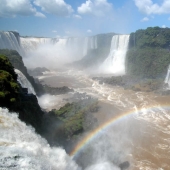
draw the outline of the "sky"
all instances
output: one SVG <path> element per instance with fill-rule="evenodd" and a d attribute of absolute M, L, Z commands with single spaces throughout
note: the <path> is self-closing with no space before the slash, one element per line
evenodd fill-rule
<path fill-rule="evenodd" d="M 0 0 L 0 31 L 15 31 L 19 32 L 21 36 L 57 37 L 85 36 L 90 36 L 102 33 L 109 33 L 111 32 L 123 34 L 129 34 L 139 29 L 145 29 L 148 27 L 152 27 L 156 26 L 163 27 L 170 27 L 170 0 Z"/>

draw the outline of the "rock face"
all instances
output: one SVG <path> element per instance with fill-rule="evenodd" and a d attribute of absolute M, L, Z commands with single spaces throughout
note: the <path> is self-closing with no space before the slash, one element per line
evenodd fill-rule
<path fill-rule="evenodd" d="M 9 60 L 5 55 L 0 55 L 0 107 L 5 107 L 12 111 L 19 113 L 19 117 L 20 119 L 28 124 L 32 125 L 36 130 L 36 131 L 40 133 L 42 128 L 42 118 L 44 113 L 42 112 L 37 100 L 36 96 L 32 94 L 28 94 L 28 93 L 27 89 L 22 88 L 20 84 L 17 81 L 17 76 L 12 65 Z"/>
<path fill-rule="evenodd" d="M 79 66 L 77 67 L 85 68 L 94 66 L 98 66 L 106 59 L 108 55 L 110 50 L 111 42 L 113 35 L 115 35 L 115 33 L 109 33 L 107 34 L 100 34 L 95 36 L 96 38 L 96 43 L 97 45 L 92 48 L 89 48 L 86 53 L 84 57 L 80 60 L 74 63 L 74 65 Z"/>
<path fill-rule="evenodd" d="M 126 161 L 120 164 L 119 165 L 120 169 L 123 170 L 127 170 L 125 169 L 129 168 L 130 164 L 128 161 Z"/>

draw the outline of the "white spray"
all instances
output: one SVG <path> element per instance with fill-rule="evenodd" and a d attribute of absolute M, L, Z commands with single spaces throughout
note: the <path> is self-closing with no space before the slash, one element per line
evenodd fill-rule
<path fill-rule="evenodd" d="M 33 128 L 26 126 L 26 124 L 22 122 L 18 119 L 18 115 L 15 113 L 11 113 L 6 109 L 0 108 L 0 137 L 1 135 L 0 142 L 0 165 L 1 169 L 23 170 L 77 170 L 81 170 L 76 164 L 66 153 L 64 149 L 58 147 L 51 148 L 43 138 L 36 134 Z"/>
<path fill-rule="evenodd" d="M 125 73 L 125 59 L 128 46 L 129 39 L 129 35 L 114 35 L 112 39 L 111 45 L 110 52 L 108 56 L 104 62 L 101 67 L 102 72 L 106 73 L 110 73 L 118 75 L 124 75 Z"/>

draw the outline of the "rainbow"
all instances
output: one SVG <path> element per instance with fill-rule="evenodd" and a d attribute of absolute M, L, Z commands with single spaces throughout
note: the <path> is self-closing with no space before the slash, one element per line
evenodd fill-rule
<path fill-rule="evenodd" d="M 144 109 L 148 111 L 148 110 L 153 109 L 159 109 L 160 107 L 160 106 L 150 106 L 146 108 L 140 108 L 138 111 L 137 108 L 125 113 L 123 113 L 113 117 L 113 118 L 103 124 L 92 131 L 79 142 L 70 153 L 69 155 L 73 157 L 75 156 L 83 150 L 83 148 L 91 142 L 101 131 L 106 129 L 113 125 L 113 124 L 119 120 L 123 119 L 123 118 L 128 116 L 131 115 L 136 114 L 144 110 Z M 170 107 L 166 105 L 164 106 L 162 106 L 161 104 L 161 108 L 169 109 Z"/>

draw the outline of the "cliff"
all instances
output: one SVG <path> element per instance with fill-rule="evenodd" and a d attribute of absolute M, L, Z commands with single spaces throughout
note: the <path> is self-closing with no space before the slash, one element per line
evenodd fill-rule
<path fill-rule="evenodd" d="M 170 63 L 170 29 L 168 28 L 150 27 L 145 30 L 138 30 L 134 33 L 131 33 L 130 38 L 129 45 L 129 49 L 127 53 L 126 62 L 126 69 L 127 75 L 132 75 L 137 76 L 141 78 L 163 78 L 164 80 L 168 67 Z"/>
<path fill-rule="evenodd" d="M 91 49 L 88 50 L 87 53 L 81 60 L 74 62 L 75 67 L 76 66 L 85 68 L 93 66 L 99 66 L 107 57 L 110 51 L 111 41 L 114 34 L 115 36 L 115 33 L 109 33 L 107 34 L 100 34 L 96 35 L 97 43 L 97 48 Z"/>
<path fill-rule="evenodd" d="M 35 82 L 33 77 L 28 74 L 27 69 L 24 64 L 22 58 L 17 51 L 14 50 L 2 49 L 0 50 L 0 54 L 2 54 L 6 56 L 7 58 L 8 56 L 8 58 L 14 67 L 22 72 L 30 82 L 34 88 L 37 95 L 40 95 L 44 93 L 43 87 L 39 84 Z"/>
<path fill-rule="evenodd" d="M 43 113 L 38 103 L 36 96 L 32 94 L 28 94 L 26 89 L 22 88 L 20 84 L 17 81 L 17 76 L 15 72 L 14 73 L 14 68 L 7 57 L 4 55 L 0 54 L 0 107 L 5 107 L 7 108 L 11 111 L 17 112 L 19 114 L 19 118 L 23 121 L 33 126 L 36 130 L 36 131 L 40 133 L 42 128 L 42 123 Z"/>

